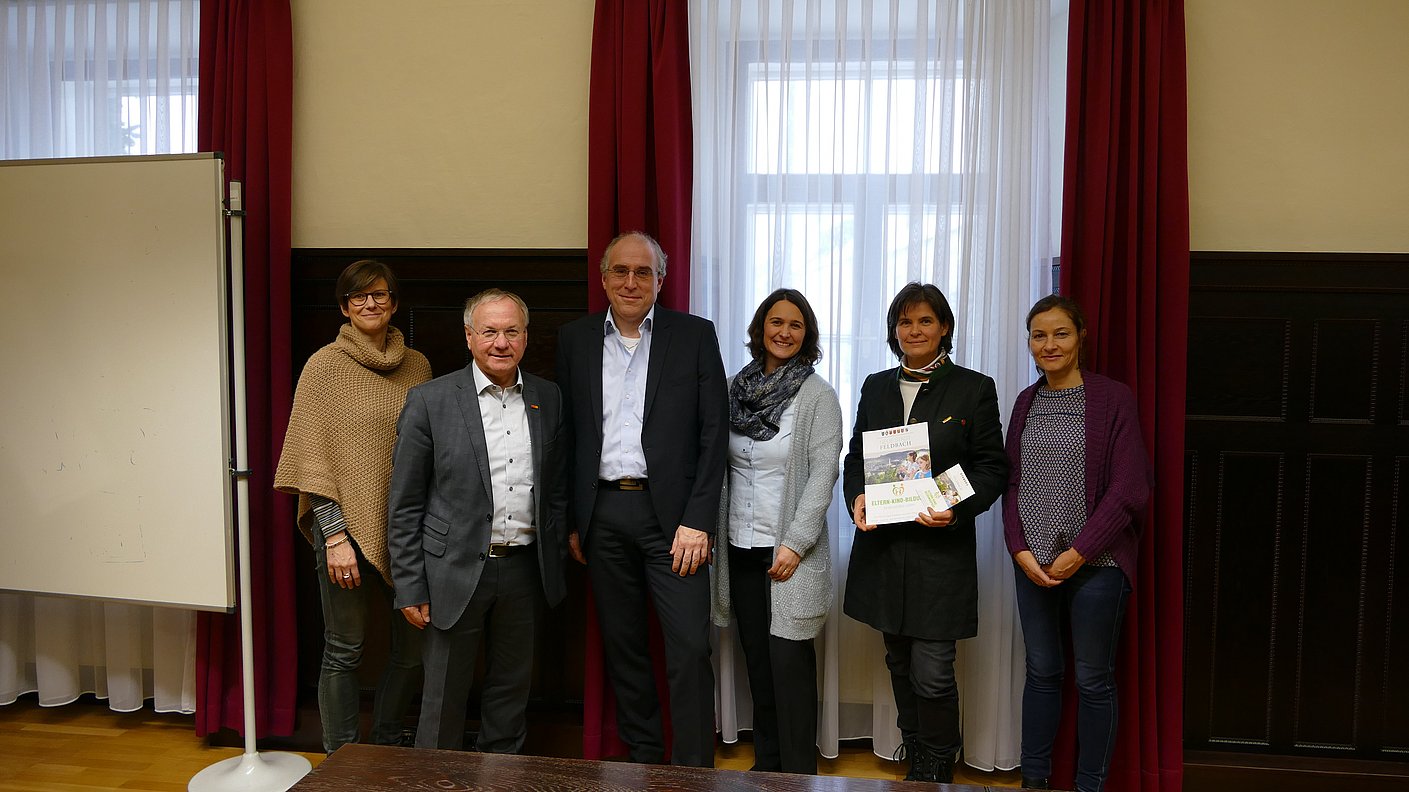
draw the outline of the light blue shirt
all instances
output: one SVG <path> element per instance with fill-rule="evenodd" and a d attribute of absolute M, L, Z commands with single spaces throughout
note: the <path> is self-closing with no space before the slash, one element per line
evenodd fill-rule
<path fill-rule="evenodd" d="M 756 440 L 740 432 L 731 430 L 729 442 L 729 543 L 740 548 L 775 547 L 780 533 L 781 501 L 792 442 L 796 403 L 795 398 L 780 416 L 778 433 L 770 440 Z"/>
<path fill-rule="evenodd" d="M 599 479 L 609 480 L 628 478 L 648 478 L 648 470 L 641 439 L 644 416 L 644 405 L 654 311 L 653 306 L 640 325 L 640 339 L 633 353 L 616 328 L 611 311 L 607 312 L 604 327 L 602 378 L 603 410 L 603 444 L 599 467 Z"/>

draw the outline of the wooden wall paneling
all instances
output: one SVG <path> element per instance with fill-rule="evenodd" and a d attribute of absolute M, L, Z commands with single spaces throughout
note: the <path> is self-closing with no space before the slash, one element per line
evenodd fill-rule
<path fill-rule="evenodd" d="M 1211 582 L 1213 595 L 1207 609 L 1211 652 L 1206 659 L 1210 693 L 1208 741 L 1228 745 L 1270 746 L 1274 696 L 1274 664 L 1266 660 L 1273 655 L 1278 634 L 1277 579 L 1285 487 L 1285 460 L 1280 453 L 1226 453 L 1219 458 Z"/>
<path fill-rule="evenodd" d="M 1201 578 L 1196 580 L 1195 571 L 1208 568 L 1209 563 L 1202 558 L 1217 547 L 1208 535 L 1207 499 L 1201 497 L 1204 478 L 1201 472 L 1201 456 L 1196 450 L 1186 449 L 1184 475 L 1186 493 L 1184 501 L 1184 590 L 1186 622 L 1184 649 L 1184 714 L 1186 741 L 1191 733 L 1206 740 L 1210 707 L 1209 673 L 1208 662 L 1213 656 L 1210 647 L 1210 630 L 1196 629 L 1191 623 L 1193 614 L 1205 614 L 1211 610 L 1206 604 L 1208 589 Z"/>
<path fill-rule="evenodd" d="M 1409 255 L 1232 253 L 1194 253 L 1192 270 L 1186 427 L 1186 746 L 1189 783 L 1213 789 L 1325 788 L 1332 766 L 1337 785 L 1409 787 L 1409 675 L 1402 669 L 1409 654 L 1409 594 L 1403 583 L 1409 563 L 1409 483 Z"/>
<path fill-rule="evenodd" d="M 1409 321 L 1399 322 L 1399 337 L 1398 341 L 1400 366 L 1396 397 L 1392 402 L 1396 405 L 1397 419 L 1400 428 L 1409 426 Z"/>
<path fill-rule="evenodd" d="M 1311 348 L 1311 421 L 1315 423 L 1338 422 L 1373 424 L 1375 419 L 1377 380 L 1380 364 L 1380 322 L 1367 320 L 1319 320 L 1312 322 L 1313 336 Z"/>
<path fill-rule="evenodd" d="M 1353 751 L 1358 747 L 1359 716 L 1364 694 L 1362 682 L 1364 661 L 1368 552 L 1370 545 L 1369 505 L 1373 471 L 1370 458 L 1312 454 L 1305 465 L 1301 539 L 1297 580 L 1299 595 L 1296 616 L 1297 663 L 1295 669 L 1294 745 L 1301 748 Z"/>
<path fill-rule="evenodd" d="M 1381 665 L 1384 693 L 1376 702 L 1375 710 L 1382 733 L 1382 743 L 1387 754 L 1399 756 L 1409 762 L 1409 674 L 1405 673 L 1404 660 L 1409 657 L 1409 591 L 1404 582 L 1409 573 L 1409 456 L 1401 455 L 1395 458 L 1392 479 L 1391 523 L 1394 528 L 1389 538 L 1386 556 L 1388 567 L 1388 594 L 1383 603 L 1383 626 L 1385 637 L 1385 646 Z"/>
<path fill-rule="evenodd" d="M 1257 350 L 1257 355 L 1198 354 L 1199 376 L 1189 378 L 1186 413 L 1203 421 L 1246 420 L 1283 422 L 1287 418 L 1289 382 L 1292 367 L 1292 324 L 1289 319 L 1278 317 L 1214 316 L 1190 326 L 1190 350 Z"/>

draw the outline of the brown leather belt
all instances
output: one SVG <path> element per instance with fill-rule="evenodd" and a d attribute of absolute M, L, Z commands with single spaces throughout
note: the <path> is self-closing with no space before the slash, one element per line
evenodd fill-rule
<path fill-rule="evenodd" d="M 599 480 L 599 487 L 603 489 L 622 491 L 641 491 L 649 489 L 648 479 L 642 478 L 634 478 L 629 477 L 616 480 Z"/>

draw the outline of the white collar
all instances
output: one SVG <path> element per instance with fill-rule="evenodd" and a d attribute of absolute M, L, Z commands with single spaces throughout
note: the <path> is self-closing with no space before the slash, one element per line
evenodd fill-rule
<path fill-rule="evenodd" d="M 497 393 L 500 389 L 499 386 L 491 381 L 480 369 L 477 362 L 472 361 L 471 366 L 477 394 L 484 392 L 486 388 L 494 388 Z M 515 372 L 515 381 L 509 386 L 501 390 L 509 391 L 522 387 L 522 375 L 520 370 L 516 367 Z"/>
<path fill-rule="evenodd" d="M 609 306 L 604 321 L 604 335 L 620 334 L 615 323 L 612 311 Z M 653 304 L 651 308 L 643 319 L 639 329 L 644 333 L 650 333 L 652 330 L 654 313 L 657 306 Z"/>

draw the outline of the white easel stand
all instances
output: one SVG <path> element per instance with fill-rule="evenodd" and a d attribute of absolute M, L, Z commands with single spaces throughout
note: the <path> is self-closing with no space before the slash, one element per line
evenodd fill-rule
<path fill-rule="evenodd" d="M 210 765 L 193 777 L 187 787 L 192 792 L 283 792 L 291 787 L 312 769 L 307 759 L 297 754 L 284 752 L 271 752 L 257 753 L 247 746 L 246 753 Z"/>
<path fill-rule="evenodd" d="M 249 527 L 249 493 L 246 427 L 245 350 L 243 280 L 243 228 L 242 183 L 230 182 L 230 232 L 232 365 L 235 411 L 236 481 L 238 521 L 239 603 L 241 632 L 244 731 L 245 749 L 243 755 L 216 762 L 197 773 L 188 784 L 188 792 L 285 792 L 311 770 L 311 762 L 298 754 L 283 752 L 257 752 L 255 745 L 255 709 L 252 632 Z"/>

